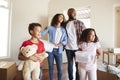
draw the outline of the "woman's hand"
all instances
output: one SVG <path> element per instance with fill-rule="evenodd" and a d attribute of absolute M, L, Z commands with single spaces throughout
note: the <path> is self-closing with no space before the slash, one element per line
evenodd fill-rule
<path fill-rule="evenodd" d="M 63 44 L 62 43 L 58 43 L 57 46 L 63 46 Z"/>
<path fill-rule="evenodd" d="M 58 45 L 53 42 L 50 42 L 55 46 L 56 46 Z"/>
<path fill-rule="evenodd" d="M 47 25 L 44 29 L 44 30 L 48 29 L 48 27 Z"/>

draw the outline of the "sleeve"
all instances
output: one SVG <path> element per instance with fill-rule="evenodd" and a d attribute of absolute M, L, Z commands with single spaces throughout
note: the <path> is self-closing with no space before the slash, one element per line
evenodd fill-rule
<path fill-rule="evenodd" d="M 40 52 L 44 52 L 45 50 L 44 44 L 45 43 L 41 42 L 42 44 L 41 49 L 42 47 L 42 51 Z"/>
<path fill-rule="evenodd" d="M 99 49 L 101 47 L 99 42 L 97 42 L 96 45 L 97 49 Z"/>
<path fill-rule="evenodd" d="M 20 47 L 20 50 L 21 48 L 26 46 L 26 41 L 24 41 Z"/>
<path fill-rule="evenodd" d="M 65 29 L 64 30 L 64 37 L 62 42 L 60 42 L 64 45 L 68 44 L 67 43 L 67 33 Z"/>
<path fill-rule="evenodd" d="M 86 27 L 84 23 L 82 22 L 81 21 L 82 32 L 85 28 L 86 30 Z"/>
<path fill-rule="evenodd" d="M 66 28 L 67 34 L 70 40 L 74 40 L 71 42 L 77 41 L 74 39 L 77 39 L 75 35 L 76 35 L 76 32 L 73 21 L 70 21 L 66 26 Z M 75 44 L 74 42 L 73 44 Z"/>

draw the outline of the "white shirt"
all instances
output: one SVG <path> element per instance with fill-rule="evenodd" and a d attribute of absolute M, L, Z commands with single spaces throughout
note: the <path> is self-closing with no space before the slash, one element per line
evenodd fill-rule
<path fill-rule="evenodd" d="M 76 31 L 73 21 L 70 21 L 66 26 L 66 28 L 68 36 L 68 43 L 66 45 L 66 49 L 71 50 L 77 50 L 78 49 L 77 42 L 77 38 Z"/>
<path fill-rule="evenodd" d="M 100 48 L 100 43 L 99 42 L 93 43 L 94 42 L 89 43 L 84 42 L 78 46 L 80 47 L 84 50 L 83 51 L 91 52 L 89 53 L 88 54 L 93 56 L 95 59 L 96 53 L 97 55 L 96 50 Z M 85 69 L 88 70 L 96 69 L 97 65 L 96 67 L 96 61 L 94 64 L 94 60 L 92 61 L 91 62 L 86 64 L 87 63 L 81 63 L 83 62 L 79 63 L 79 65 L 80 67 Z"/>
<path fill-rule="evenodd" d="M 60 41 L 62 35 L 61 28 L 56 28 L 55 40 L 55 44 L 58 44 Z M 59 47 L 54 47 L 57 48 Z"/>

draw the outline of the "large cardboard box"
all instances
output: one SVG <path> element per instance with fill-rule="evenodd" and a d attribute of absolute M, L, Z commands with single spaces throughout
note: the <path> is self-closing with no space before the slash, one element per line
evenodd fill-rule
<path fill-rule="evenodd" d="M 17 66 L 16 68 L 16 63 L 14 62 L 3 62 L 6 64 L 2 66 L 0 66 L 0 80 L 14 80 L 15 75 L 16 77 Z"/>

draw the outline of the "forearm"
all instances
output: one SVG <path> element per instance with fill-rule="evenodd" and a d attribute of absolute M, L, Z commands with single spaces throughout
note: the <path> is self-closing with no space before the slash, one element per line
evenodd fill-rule
<path fill-rule="evenodd" d="M 62 43 L 58 43 L 57 46 L 63 46 L 63 44 Z"/>
<path fill-rule="evenodd" d="M 21 60 L 29 60 L 29 57 L 26 57 L 21 54 L 23 53 L 19 53 L 18 59 Z"/>

